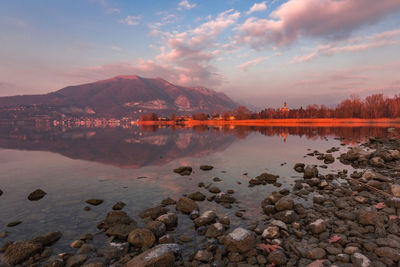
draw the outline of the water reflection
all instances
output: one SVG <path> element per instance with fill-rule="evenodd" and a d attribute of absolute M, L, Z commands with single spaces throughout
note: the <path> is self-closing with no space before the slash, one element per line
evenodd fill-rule
<path fill-rule="evenodd" d="M 292 135 L 314 140 L 319 138 L 334 137 L 344 138 L 343 143 L 353 143 L 361 138 L 371 136 L 385 137 L 395 135 L 398 129 L 385 127 L 317 127 L 309 126 L 299 127 L 277 126 L 236 126 L 232 125 L 216 126 L 201 125 L 192 127 L 176 126 L 167 127 L 152 125 L 144 125 L 140 126 L 97 128 L 77 128 L 41 127 L 7 126 L 0 127 L 0 147 L 10 149 L 54 152 L 73 159 L 79 159 L 103 163 L 126 168 L 137 168 L 154 165 L 163 165 L 176 159 L 187 157 L 200 157 L 220 151 L 223 151 L 238 139 L 244 139 L 255 132 L 267 136 L 279 136 L 284 143 Z"/>

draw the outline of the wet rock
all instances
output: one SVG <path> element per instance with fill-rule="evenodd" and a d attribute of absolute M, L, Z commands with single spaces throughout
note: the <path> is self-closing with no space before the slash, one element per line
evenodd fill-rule
<path fill-rule="evenodd" d="M 75 267 L 82 266 L 85 261 L 87 260 L 88 256 L 89 255 L 83 254 L 78 254 L 70 257 L 68 259 L 65 266 L 68 267 Z"/>
<path fill-rule="evenodd" d="M 139 228 L 134 230 L 129 234 L 128 238 L 128 242 L 135 247 L 138 247 L 144 249 L 149 248 L 153 245 L 155 241 L 155 237 L 153 233 L 149 229 Z"/>
<path fill-rule="evenodd" d="M 337 255 L 336 256 L 336 260 L 340 261 L 341 262 L 348 263 L 350 260 L 350 256 L 346 254 L 339 254 Z"/>
<path fill-rule="evenodd" d="M 221 192 L 221 190 L 216 186 L 212 186 L 208 189 L 210 193 L 212 193 L 216 194 Z"/>
<path fill-rule="evenodd" d="M 357 252 L 352 255 L 351 256 L 351 261 L 354 265 L 356 267 L 371 267 L 373 266 L 371 262 L 366 256 L 362 254 Z"/>
<path fill-rule="evenodd" d="M 215 223 L 213 224 L 208 226 L 205 234 L 207 238 L 208 237 L 211 238 L 215 238 L 219 236 L 223 235 L 224 231 L 224 226 L 220 223 Z"/>
<path fill-rule="evenodd" d="M 52 232 L 45 234 L 46 235 L 39 236 L 31 240 L 33 242 L 39 243 L 43 246 L 49 246 L 53 244 L 59 240 L 62 236 L 61 232 Z"/>
<path fill-rule="evenodd" d="M 125 213 L 126 212 L 120 211 L 111 211 L 113 212 L 109 212 L 104 220 L 98 223 L 97 227 L 100 229 L 102 229 L 106 230 L 112 226 L 118 224 L 127 224 L 136 225 L 136 222 Z"/>
<path fill-rule="evenodd" d="M 400 249 L 400 239 L 390 238 L 379 238 L 375 240 L 377 245 L 385 247 L 385 246 L 395 248 Z"/>
<path fill-rule="evenodd" d="M 236 228 L 224 238 L 224 244 L 227 250 L 231 252 L 237 252 L 244 253 L 250 250 L 254 247 L 254 238 L 251 232 L 245 229 L 241 228 Z"/>
<path fill-rule="evenodd" d="M 174 172 L 179 174 L 183 176 L 188 175 L 190 175 L 192 171 L 192 167 L 188 166 L 183 166 L 178 168 L 177 168 L 173 170 Z"/>
<path fill-rule="evenodd" d="M 162 200 L 161 204 L 162 206 L 175 205 L 176 203 L 177 202 L 173 199 L 169 197 L 166 199 Z"/>
<path fill-rule="evenodd" d="M 201 170 L 206 171 L 212 170 L 214 167 L 210 165 L 201 165 L 200 168 Z"/>
<path fill-rule="evenodd" d="M 281 249 L 278 249 L 271 251 L 271 254 L 270 252 L 267 258 L 267 261 L 276 265 L 285 265 L 287 261 L 287 258 L 283 251 Z"/>
<path fill-rule="evenodd" d="M 274 214 L 273 216 L 274 218 L 283 222 L 287 224 L 290 223 L 294 222 L 297 218 L 297 214 L 294 211 L 290 210 L 285 210 L 287 211 L 282 211 Z"/>
<path fill-rule="evenodd" d="M 305 179 L 316 178 L 318 177 L 318 171 L 317 167 L 313 166 L 307 165 L 305 169 L 304 170 L 304 176 L 303 176 Z"/>
<path fill-rule="evenodd" d="M 174 267 L 175 257 L 180 254 L 180 247 L 175 244 L 161 244 L 151 249 L 146 251 L 139 255 L 135 257 L 126 264 L 127 267 Z"/>
<path fill-rule="evenodd" d="M 275 226 L 269 226 L 263 231 L 262 236 L 265 239 L 274 239 L 279 237 L 279 227 Z"/>
<path fill-rule="evenodd" d="M 23 262 L 35 254 L 41 252 L 42 248 L 43 248 L 41 244 L 39 243 L 29 241 L 27 242 L 17 242 L 9 244 L 5 250 L 1 257 L 1 260 L 6 263 L 11 265 L 15 265 Z"/>
<path fill-rule="evenodd" d="M 389 187 L 391 187 L 391 191 L 394 197 L 400 197 L 400 185 L 398 184 L 393 184 Z"/>
<path fill-rule="evenodd" d="M 120 240 L 126 241 L 127 238 L 130 232 L 134 230 L 136 227 L 136 225 L 134 224 L 115 224 L 113 225 L 107 229 L 106 234 L 106 235 L 111 236 L 113 236 Z"/>
<path fill-rule="evenodd" d="M 82 267 L 105 267 L 107 266 L 106 261 L 104 258 L 91 258 L 86 261 Z"/>
<path fill-rule="evenodd" d="M 283 222 L 279 220 L 272 220 L 270 223 L 270 225 L 276 226 L 283 230 L 288 231 L 288 229 L 287 225 Z"/>
<path fill-rule="evenodd" d="M 321 219 L 317 219 L 317 220 L 311 223 L 310 224 L 309 226 L 312 233 L 317 234 L 318 234 L 325 231 L 326 229 L 326 223 L 325 221 Z"/>
<path fill-rule="evenodd" d="M 214 182 L 218 182 L 223 181 L 218 177 L 214 177 L 213 180 Z"/>
<path fill-rule="evenodd" d="M 175 240 L 173 236 L 169 234 L 168 234 L 166 235 L 165 235 L 159 238 L 158 242 L 160 243 L 158 244 L 162 244 L 175 243 Z"/>
<path fill-rule="evenodd" d="M 80 240 L 77 240 L 73 241 L 70 245 L 71 248 L 80 248 L 84 243 L 84 241 Z"/>
<path fill-rule="evenodd" d="M 326 200 L 327 199 L 323 196 L 319 194 L 315 194 L 317 195 L 314 195 L 313 200 L 313 202 L 319 204 L 323 204 Z"/>
<path fill-rule="evenodd" d="M 83 244 L 79 249 L 77 253 L 78 254 L 87 254 L 94 250 L 94 246 L 89 244 Z"/>
<path fill-rule="evenodd" d="M 213 223 L 216 219 L 216 213 L 213 211 L 206 211 L 199 216 L 199 217 L 194 220 L 194 224 L 198 227 L 205 225 L 207 225 Z"/>
<path fill-rule="evenodd" d="M 106 258 L 107 260 L 111 260 L 116 259 L 121 257 L 127 253 L 129 248 L 129 244 L 127 243 L 118 243 L 110 242 L 112 243 L 108 243 L 104 246 L 97 250 L 97 255 Z"/>
<path fill-rule="evenodd" d="M 162 215 L 156 219 L 156 220 L 161 222 L 165 224 L 168 231 L 169 230 L 170 230 L 177 226 L 178 220 L 176 213 L 169 213 Z"/>
<path fill-rule="evenodd" d="M 214 255 L 210 252 L 206 250 L 199 250 L 199 252 L 198 250 L 194 256 L 194 259 L 198 261 L 204 262 L 208 262 L 212 260 L 213 256 Z"/>
<path fill-rule="evenodd" d="M 215 197 L 215 201 L 218 203 L 233 203 L 235 202 L 235 198 L 232 195 L 224 193 L 220 192 L 222 193 L 218 193 Z"/>
<path fill-rule="evenodd" d="M 207 198 L 206 197 L 203 193 L 197 191 L 197 192 L 191 194 L 187 197 L 195 201 L 203 201 Z"/>
<path fill-rule="evenodd" d="M 230 220 L 228 216 L 226 215 L 219 217 L 219 222 L 225 225 L 230 225 Z"/>
<path fill-rule="evenodd" d="M 305 164 L 303 163 L 296 163 L 294 167 L 294 169 L 295 171 L 300 173 L 304 172 L 304 170 Z"/>
<path fill-rule="evenodd" d="M 313 260 L 317 259 L 321 259 L 325 257 L 326 255 L 326 253 L 324 249 L 322 248 L 315 248 L 308 250 L 306 253 L 306 257 L 309 259 L 313 259 Z"/>
<path fill-rule="evenodd" d="M 183 213 L 189 214 L 193 211 L 195 210 L 199 210 L 198 204 L 196 202 L 189 198 L 185 197 L 182 197 L 177 201 L 176 205 L 176 209 L 182 212 Z"/>
<path fill-rule="evenodd" d="M 371 166 L 380 168 L 384 167 L 385 163 L 385 161 L 380 157 L 374 157 L 372 158 L 371 158 L 369 162 Z"/>
<path fill-rule="evenodd" d="M 121 201 L 117 202 L 117 203 L 113 205 L 112 209 L 115 210 L 122 210 L 126 205 L 124 202 Z"/>
<path fill-rule="evenodd" d="M 9 223 L 8 222 L 7 227 L 13 227 L 18 225 L 22 223 L 22 221 L 14 221 Z"/>
<path fill-rule="evenodd" d="M 9 232 L 5 231 L 4 231 L 0 233 L 0 238 L 6 238 L 7 237 Z"/>
<path fill-rule="evenodd" d="M 326 154 L 325 156 L 324 163 L 326 164 L 330 164 L 334 162 L 335 160 L 335 159 L 332 154 Z"/>
<path fill-rule="evenodd" d="M 105 201 L 102 199 L 89 199 L 85 201 L 86 203 L 96 206 L 101 204 Z"/>
<path fill-rule="evenodd" d="M 150 221 L 146 224 L 146 228 L 153 232 L 156 238 L 160 237 L 164 235 L 166 231 L 166 225 L 163 223 L 159 221 Z"/>
<path fill-rule="evenodd" d="M 42 198 L 46 195 L 46 192 L 42 191 L 44 190 L 38 189 L 32 192 L 28 195 L 28 200 L 32 201 L 36 201 L 41 199 Z"/>
<path fill-rule="evenodd" d="M 248 181 L 252 185 L 258 185 L 268 183 L 275 183 L 279 177 L 279 176 L 268 173 L 263 173 L 258 176 Z"/>
<path fill-rule="evenodd" d="M 140 212 L 139 215 L 141 218 L 145 218 L 149 217 L 154 220 L 155 219 L 162 215 L 167 213 L 168 211 L 168 209 L 164 207 L 160 206 L 156 206 L 156 207 L 146 209 Z"/>
<path fill-rule="evenodd" d="M 293 209 L 294 203 L 294 201 L 289 197 L 281 197 L 275 204 L 275 209 L 278 211 L 289 210 Z"/>

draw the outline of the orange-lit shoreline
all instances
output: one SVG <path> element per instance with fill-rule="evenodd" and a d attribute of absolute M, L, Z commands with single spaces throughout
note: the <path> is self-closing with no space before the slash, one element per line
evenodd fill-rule
<path fill-rule="evenodd" d="M 392 119 L 387 118 L 373 119 L 361 119 L 357 118 L 351 119 L 340 119 L 322 118 L 318 119 L 308 118 L 303 119 L 267 119 L 245 120 L 207 120 L 203 121 L 195 120 L 189 120 L 176 122 L 174 121 L 138 121 L 137 124 L 142 125 L 184 125 L 189 127 L 199 125 L 204 125 L 219 126 L 223 125 L 246 126 L 307 126 L 330 127 L 334 126 L 349 127 L 372 126 L 381 127 L 400 126 L 400 118 Z"/>

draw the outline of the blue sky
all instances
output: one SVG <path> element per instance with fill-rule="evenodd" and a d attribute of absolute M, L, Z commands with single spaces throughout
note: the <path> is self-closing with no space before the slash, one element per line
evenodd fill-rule
<path fill-rule="evenodd" d="M 395 0 L 270 0 L 264 1 L 230 0 L 211 1 L 205 0 L 148 1 L 86 0 L 56 1 L 46 0 L 5 0 L 0 2 L 0 95 L 44 93 L 57 90 L 65 86 L 95 81 L 119 75 L 135 74 L 147 77 L 160 77 L 177 84 L 190 86 L 202 85 L 218 91 L 223 91 L 236 100 L 261 107 L 268 106 L 280 106 L 285 99 L 290 107 L 314 103 L 331 105 L 352 94 L 363 96 L 373 93 L 395 94 L 400 92 L 400 2 Z"/>

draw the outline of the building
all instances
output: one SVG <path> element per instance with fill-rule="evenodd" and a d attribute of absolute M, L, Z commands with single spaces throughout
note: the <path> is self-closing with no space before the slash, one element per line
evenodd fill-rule
<path fill-rule="evenodd" d="M 282 112 L 289 112 L 289 109 L 287 108 L 287 104 L 285 100 L 284 105 L 282 108 L 281 107 L 279 111 Z"/>

